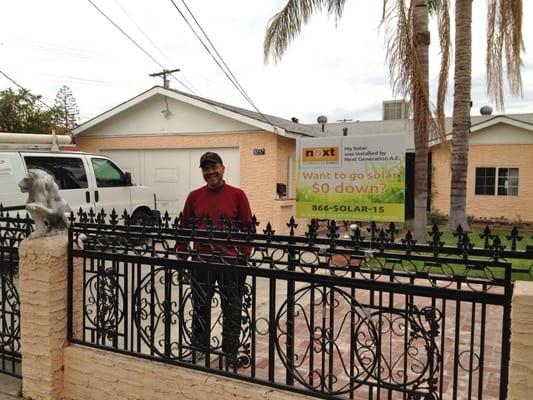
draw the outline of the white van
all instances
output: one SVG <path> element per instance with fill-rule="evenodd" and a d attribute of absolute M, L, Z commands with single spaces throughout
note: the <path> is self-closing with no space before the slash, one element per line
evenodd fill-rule
<path fill-rule="evenodd" d="M 21 193 L 18 184 L 27 174 L 29 169 L 42 169 L 54 177 L 59 187 L 61 195 L 67 202 L 73 212 L 77 213 L 80 208 L 87 212 L 91 209 L 98 213 L 103 208 L 108 215 L 114 209 L 120 216 L 125 209 L 132 218 L 132 223 L 149 222 L 160 215 L 156 209 L 156 198 L 153 190 L 148 187 L 134 185 L 131 180 L 131 175 L 122 171 L 112 160 L 103 155 L 69 151 L 29 150 L 0 150 L 0 204 L 9 209 L 23 208 L 27 198 L 27 194 Z"/>

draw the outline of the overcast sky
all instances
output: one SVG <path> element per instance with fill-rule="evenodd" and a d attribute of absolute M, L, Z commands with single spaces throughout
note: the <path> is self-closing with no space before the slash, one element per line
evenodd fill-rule
<path fill-rule="evenodd" d="M 186 0 L 188 5 L 234 74 L 261 112 L 286 118 L 297 117 L 303 122 L 314 123 L 318 115 L 326 115 L 330 123 L 343 118 L 355 120 L 376 120 L 381 118 L 381 102 L 393 98 L 385 61 L 384 37 L 379 27 L 382 0 L 347 0 L 343 18 L 336 28 L 333 19 L 317 15 L 290 47 L 286 56 L 276 65 L 263 63 L 262 44 L 268 19 L 283 7 L 285 0 Z M 86 0 L 1 0 L 0 5 L 0 69 L 34 94 L 41 94 L 45 103 L 52 105 L 58 89 L 63 85 L 69 86 L 78 102 L 82 121 L 89 119 L 163 81 L 147 76 L 162 68 L 132 43 Z M 169 0 L 91 0 L 166 69 L 181 68 L 176 77 L 201 96 L 247 108 L 252 108 L 231 84 L 205 50 Z M 473 115 L 479 114 L 479 107 L 489 103 L 485 89 L 485 70 L 486 0 L 474 0 L 473 58 Z M 523 32 L 526 48 L 523 58 L 523 97 L 513 98 L 507 92 L 505 112 L 510 113 L 533 112 L 533 51 L 526 52 L 533 44 L 533 27 L 526 22 L 533 17 L 533 0 L 524 0 Z M 432 67 L 430 86 L 437 87 L 437 69 Z M 438 66 L 437 49 L 434 44 L 430 64 Z M 15 86 L 0 75 L 0 89 Z M 187 91 L 180 83 L 171 78 L 171 87 Z M 447 102 L 448 115 L 451 111 L 451 90 Z M 437 33 L 432 31 L 432 43 L 437 44 Z M 184 10 L 182 0 L 175 0 L 176 4 Z"/>

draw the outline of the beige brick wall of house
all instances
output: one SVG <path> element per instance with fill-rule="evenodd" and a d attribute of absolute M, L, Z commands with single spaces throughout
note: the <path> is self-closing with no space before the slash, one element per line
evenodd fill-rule
<path fill-rule="evenodd" d="M 512 400 L 533 399 L 533 381 L 530 376 L 533 376 L 533 315 L 530 310 L 533 305 L 533 282 L 517 281 L 515 284 L 513 294 L 511 319 L 512 323 L 511 328 L 512 333 L 511 338 L 511 353 L 508 400 Z"/>
<path fill-rule="evenodd" d="M 73 345 L 65 349 L 65 388 L 64 393 L 65 399 L 80 400 L 113 400 L 124 399 L 135 400 L 206 399 L 232 400 L 237 399 L 249 400 L 256 399 L 278 400 L 295 399 L 312 399 L 310 397 L 219 376 L 114 353 Z"/>
<path fill-rule="evenodd" d="M 503 217 L 511 221 L 519 219 L 526 221 L 533 221 L 533 210 L 531 203 L 533 196 L 533 145 L 521 144 L 519 145 L 496 145 L 470 146 L 469 158 L 467 202 L 468 206 L 467 213 L 479 218 L 491 216 L 496 218 Z M 475 167 L 508 167 L 519 168 L 519 183 L 518 196 L 484 196 L 474 195 L 475 173 Z"/>
<path fill-rule="evenodd" d="M 467 183 L 467 214 L 479 219 L 486 218 L 498 218 L 503 217 L 511 221 L 521 220 L 526 221 L 533 221 L 533 209 L 530 205 L 533 194 L 533 156 L 533 145 L 526 144 L 514 145 L 497 144 L 499 145 L 480 145 L 470 146 L 469 155 L 469 163 Z M 476 167 L 506 167 L 519 168 L 519 196 L 482 196 L 474 194 L 475 186 L 475 175 Z M 449 214 L 449 204 L 451 172 L 450 171 L 449 156 L 444 146 L 439 146 L 432 149 L 433 175 L 432 185 L 433 189 L 432 208 L 445 214 Z"/>
<path fill-rule="evenodd" d="M 111 150 L 116 149 L 155 149 L 190 148 L 239 147 L 240 151 L 240 186 L 247 193 L 253 211 L 261 223 L 259 228 L 263 229 L 269 220 L 277 229 L 282 228 L 280 222 L 281 214 L 286 214 L 285 209 L 287 205 L 276 203 L 276 182 L 287 182 L 288 154 L 294 154 L 295 141 L 267 132 L 238 133 L 209 134 L 203 135 L 127 136 L 121 137 L 77 137 L 76 142 L 82 151 L 97 152 L 103 149 Z M 265 148 L 265 155 L 254 155 L 253 148 Z"/>

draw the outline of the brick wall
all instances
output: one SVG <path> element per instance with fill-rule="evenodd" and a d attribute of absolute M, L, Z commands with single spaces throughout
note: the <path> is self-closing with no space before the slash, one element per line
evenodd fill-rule
<path fill-rule="evenodd" d="M 533 221 L 533 209 L 530 205 L 533 194 L 533 152 L 533 145 L 526 144 L 514 145 L 480 145 L 470 146 L 467 185 L 467 214 L 479 218 L 497 218 L 504 217 L 511 221 L 519 219 L 526 221 Z M 474 194 L 475 184 L 475 167 L 514 167 L 519 168 L 519 196 L 482 196 Z M 432 186 L 432 208 L 444 214 L 449 214 L 450 200 L 450 191 L 451 171 L 450 156 L 445 146 L 440 145 L 432 148 L 433 175 Z"/>
<path fill-rule="evenodd" d="M 240 151 L 240 186 L 248 195 L 253 212 L 261 223 L 260 228 L 264 228 L 269 220 L 274 225 L 276 229 L 280 228 L 279 221 L 273 219 L 280 213 L 275 203 L 276 195 L 276 182 L 285 182 L 287 178 L 288 154 L 294 154 L 294 140 L 282 138 L 272 133 L 261 131 L 263 132 L 247 132 L 216 134 L 190 135 L 139 136 L 123 137 L 77 137 L 76 142 L 82 151 L 93 152 L 98 152 L 102 149 L 152 149 L 197 148 L 238 147 Z M 265 148 L 265 155 L 254 155 L 253 148 Z"/>

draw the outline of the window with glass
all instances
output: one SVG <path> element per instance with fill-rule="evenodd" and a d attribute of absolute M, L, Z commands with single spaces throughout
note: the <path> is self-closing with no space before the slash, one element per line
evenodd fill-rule
<path fill-rule="evenodd" d="M 92 158 L 91 160 L 96 180 L 97 186 L 100 187 L 108 187 L 127 186 L 127 181 L 124 173 L 114 164 L 110 160 L 101 158 Z"/>
<path fill-rule="evenodd" d="M 476 168 L 475 189 L 475 194 L 478 195 L 518 196 L 519 174 L 519 168 L 478 167 L 480 168 Z"/>
<path fill-rule="evenodd" d="M 28 169 L 40 169 L 52 175 L 61 190 L 78 189 L 83 189 L 88 187 L 87 175 L 81 158 L 71 157 L 60 157 L 56 156 L 52 157 L 38 156 L 25 156 L 24 158 Z"/>

